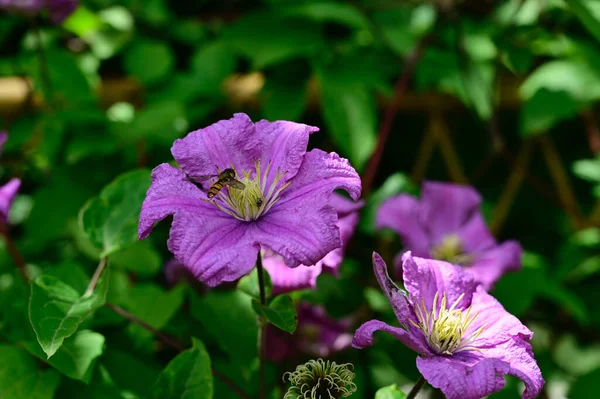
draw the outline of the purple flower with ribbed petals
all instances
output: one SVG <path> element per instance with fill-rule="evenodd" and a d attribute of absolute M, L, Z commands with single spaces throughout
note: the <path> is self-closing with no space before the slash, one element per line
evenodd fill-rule
<path fill-rule="evenodd" d="M 309 136 L 319 128 L 286 121 L 270 122 L 263 120 L 254 124 L 246 114 L 240 114 L 189 134 L 185 138 L 176 140 L 171 150 L 181 169 L 165 164 L 158 165 L 152 172 L 152 183 L 142 206 L 138 231 L 139 239 L 149 236 L 155 222 L 169 215 L 174 215 L 167 247 L 201 281 L 210 286 L 215 286 L 222 282 L 235 280 L 251 271 L 261 248 L 267 248 L 281 255 L 289 267 L 315 264 L 331 251 L 341 246 L 337 212 L 328 202 L 334 189 L 345 189 L 355 201 L 361 195 L 360 177 L 345 158 L 316 149 L 306 152 Z M 215 180 L 205 182 L 202 190 L 189 179 L 198 176 L 215 175 L 228 168 L 234 169 L 237 179 L 245 185 L 243 189 L 225 186 L 211 200 L 207 196 L 207 190 Z"/>
<path fill-rule="evenodd" d="M 55 24 L 59 24 L 69 16 L 78 7 L 78 0 L 0 0 L 0 9 L 4 9 L 12 13 L 20 14 L 30 16 L 36 15 L 47 9 L 50 18 Z"/>
<path fill-rule="evenodd" d="M 378 210 L 376 222 L 376 228 L 390 228 L 399 233 L 406 249 L 412 251 L 414 256 L 443 260 L 463 266 L 487 289 L 491 289 L 496 281 L 507 272 L 521 269 L 522 248 L 517 241 L 507 241 L 499 245 L 488 229 L 480 210 L 481 197 L 472 187 L 440 182 L 423 182 L 420 201 L 411 195 L 403 194 L 390 198 L 383 202 Z M 400 254 L 396 259 L 397 274 L 401 273 L 400 267 L 401 259 Z"/>
<path fill-rule="evenodd" d="M 298 326 L 293 335 L 279 329 L 269 324 L 266 329 L 267 341 L 266 355 L 268 359 L 275 362 L 303 355 L 318 357 L 328 357 L 335 353 L 350 347 L 352 340 L 352 334 L 348 333 L 350 319 L 336 320 L 330 316 L 323 307 L 304 302 L 299 304 L 297 309 L 298 317 Z"/>
<path fill-rule="evenodd" d="M 12 178 L 9 182 L 2 186 L 0 186 L 0 224 L 6 224 L 8 220 L 8 215 L 13 202 L 20 187 L 21 183 L 20 179 L 16 178 Z M 1 155 L 3 147 L 8 138 L 7 132 L 0 132 L 0 155 Z"/>
<path fill-rule="evenodd" d="M 323 272 L 329 273 L 338 276 L 340 267 L 343 259 L 345 248 L 353 234 L 359 219 L 358 210 L 364 206 L 364 201 L 355 202 L 339 194 L 335 193 L 330 197 L 330 205 L 336 210 L 338 217 L 338 221 L 337 225 L 340 231 L 341 242 L 342 246 L 331 251 L 322 259 L 314 265 L 310 266 L 301 265 L 292 269 L 286 265 L 284 259 L 279 255 L 267 250 L 263 258 L 263 265 L 268 272 L 272 282 L 274 295 L 309 288 L 315 288 L 317 277 Z"/>
<path fill-rule="evenodd" d="M 503 377 L 507 374 L 515 376 L 525 382 L 525 390 L 522 395 L 523 399 L 535 398 L 540 392 L 544 383 L 540 370 L 534 358 L 530 343 L 533 333 L 516 318 L 505 310 L 500 303 L 475 282 L 473 276 L 460 267 L 443 261 L 418 258 L 407 252 L 403 257 L 403 279 L 408 293 L 398 288 L 389 277 L 386 264 L 377 253 L 373 253 L 373 266 L 378 282 L 393 308 L 401 327 L 394 327 L 377 320 L 368 321 L 358 328 L 354 336 L 352 345 L 357 349 L 372 345 L 374 332 L 379 330 L 387 332 L 418 353 L 417 366 L 424 378 L 433 386 L 440 389 L 450 399 L 478 399 L 502 389 L 506 385 Z"/>

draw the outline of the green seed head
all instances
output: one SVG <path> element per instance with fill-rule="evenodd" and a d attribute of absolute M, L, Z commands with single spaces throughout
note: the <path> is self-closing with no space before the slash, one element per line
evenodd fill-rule
<path fill-rule="evenodd" d="M 334 362 L 319 360 L 311 360 L 304 364 L 298 366 L 294 372 L 286 372 L 283 377 L 284 381 L 288 380 L 291 385 L 283 399 L 333 399 L 349 397 L 357 390 L 356 386 L 352 381 L 355 375 L 351 370 L 354 366 L 350 363 L 338 365 Z"/>

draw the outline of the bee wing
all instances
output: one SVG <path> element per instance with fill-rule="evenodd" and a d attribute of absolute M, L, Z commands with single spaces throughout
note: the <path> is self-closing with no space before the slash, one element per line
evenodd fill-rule
<path fill-rule="evenodd" d="M 187 178 L 187 180 L 193 181 L 200 182 L 206 181 L 212 178 L 218 177 L 218 175 L 198 175 L 192 176 L 188 175 Z"/>
<path fill-rule="evenodd" d="M 242 190 L 245 188 L 245 184 L 237 180 L 233 179 L 231 180 L 229 180 L 226 184 L 230 187 L 237 189 Z"/>

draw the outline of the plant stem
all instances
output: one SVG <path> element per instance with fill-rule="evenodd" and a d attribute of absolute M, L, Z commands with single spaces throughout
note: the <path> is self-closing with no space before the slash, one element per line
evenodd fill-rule
<path fill-rule="evenodd" d="M 408 394 L 407 399 L 414 399 L 422 388 L 426 382 L 424 377 L 422 375 L 420 378 Z"/>
<path fill-rule="evenodd" d="M 0 233 L 3 237 L 10 256 L 17 267 L 23 279 L 26 284 L 30 282 L 30 278 L 26 263 L 22 255 L 11 236 L 9 231 L 9 227 L 7 222 L 0 221 Z"/>
<path fill-rule="evenodd" d="M 383 153 L 388 138 L 397 112 L 397 105 L 399 100 L 403 95 L 406 89 L 418 62 L 420 59 L 427 44 L 432 40 L 432 36 L 428 35 L 422 39 L 407 58 L 405 64 L 404 70 L 395 85 L 395 92 L 394 97 L 385 110 L 383 115 L 383 119 L 379 128 L 376 147 L 368 162 L 362 181 L 363 183 L 363 197 L 367 198 L 370 193 Z"/>
<path fill-rule="evenodd" d="M 168 335 L 156 329 L 147 323 L 118 306 L 110 303 L 106 303 L 105 306 L 123 317 L 147 330 L 157 337 L 161 342 L 179 352 L 185 351 L 184 345 Z M 231 380 L 212 366 L 212 374 L 224 383 L 242 399 L 252 399 L 244 391 Z"/>
<path fill-rule="evenodd" d="M 87 296 L 92 295 L 104 270 L 108 263 L 108 259 L 105 257 L 100 260 L 100 261 L 84 294 L 84 296 Z"/>
<path fill-rule="evenodd" d="M 258 345 L 259 369 L 259 399 L 266 399 L 266 393 L 264 377 L 264 356 L 266 340 L 265 330 L 268 323 L 262 316 L 257 316 L 257 320 L 259 325 L 257 347 Z M 264 273 L 261 254 L 259 250 L 257 257 L 256 267 L 257 267 L 259 287 L 261 305 L 265 306 L 267 305 L 264 279 Z"/>

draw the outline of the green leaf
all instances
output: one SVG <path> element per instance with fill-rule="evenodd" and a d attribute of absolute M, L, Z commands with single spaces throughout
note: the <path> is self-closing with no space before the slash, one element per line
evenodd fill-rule
<path fill-rule="evenodd" d="M 568 396 L 569 398 L 586 399 L 597 399 L 597 392 L 598 382 L 600 379 L 600 368 L 592 372 L 578 378 L 570 384 L 570 388 Z"/>
<path fill-rule="evenodd" d="M 136 242 L 138 221 L 141 206 L 150 184 L 149 171 L 145 170 L 135 170 L 121 175 L 103 189 L 99 196 L 88 201 L 82 208 L 79 215 L 79 225 L 91 242 L 101 249 L 101 257 L 107 256 Z"/>
<path fill-rule="evenodd" d="M 88 34 L 100 28 L 102 24 L 102 20 L 82 4 L 80 4 L 70 16 L 63 22 L 62 27 L 80 37 L 84 37 Z"/>
<path fill-rule="evenodd" d="M 600 3 L 595 0 L 568 0 L 567 3 L 579 19 L 592 35 L 600 42 Z"/>
<path fill-rule="evenodd" d="M 358 83 L 350 84 L 346 82 L 337 80 L 333 72 L 320 73 L 322 108 L 323 116 L 332 139 L 341 150 L 342 154 L 348 157 L 354 167 L 358 170 L 362 170 L 375 147 L 376 139 L 377 120 L 375 100 L 373 94 L 363 85 Z"/>
<path fill-rule="evenodd" d="M 386 44 L 397 54 L 403 56 L 407 56 L 413 50 L 420 38 L 424 36 L 433 26 L 436 18 L 436 11 L 432 4 L 423 4 L 415 8 L 407 7 L 400 7 L 388 10 L 375 12 L 373 15 L 373 22 L 376 27 L 381 33 Z"/>
<path fill-rule="evenodd" d="M 236 59 L 234 51 L 232 47 L 223 41 L 216 41 L 196 50 L 191 59 L 191 76 L 194 80 L 194 93 L 197 95 L 212 95 L 221 93 L 223 81 L 228 77 L 235 72 L 236 64 Z"/>
<path fill-rule="evenodd" d="M 300 5 L 282 8 L 280 11 L 284 16 L 305 18 L 317 22 L 335 22 L 352 28 L 369 29 L 370 25 L 368 19 L 352 5 L 348 4 L 332 2 L 318 2 L 314 3 L 308 3 Z"/>
<path fill-rule="evenodd" d="M 391 309 L 389 302 L 381 290 L 371 287 L 366 287 L 364 291 L 364 296 L 371 309 L 378 312 L 387 312 Z"/>
<path fill-rule="evenodd" d="M 174 69 L 175 61 L 173 53 L 168 44 L 158 41 L 151 41 L 146 39 L 135 43 L 125 54 L 124 65 L 126 72 L 139 78 L 143 84 L 150 85 L 158 83 L 166 79 Z"/>
<path fill-rule="evenodd" d="M 399 387 L 395 384 L 382 388 L 377 391 L 375 395 L 375 399 L 403 399 L 407 398 L 407 394 L 401 391 Z"/>
<path fill-rule="evenodd" d="M 237 290 L 231 291 L 223 291 L 211 290 L 201 298 L 195 295 L 191 295 L 191 312 L 193 317 L 200 321 L 205 331 L 219 344 L 220 348 L 232 358 L 237 364 L 248 366 L 257 356 L 256 344 L 258 334 L 257 317 L 251 306 L 251 297 Z"/>
<path fill-rule="evenodd" d="M 575 117 L 583 104 L 573 99 L 567 92 L 561 91 L 550 91 L 543 89 L 534 94 L 532 98 L 525 102 L 521 112 L 521 130 L 523 136 L 532 136 L 540 134 L 552 128 L 559 122 Z"/>
<path fill-rule="evenodd" d="M 192 337 L 192 348 L 183 352 L 173 359 L 162 372 L 154 385 L 154 397 L 162 399 L 211 399 L 213 396 L 213 381 L 210 358 L 202 342 Z"/>
<path fill-rule="evenodd" d="M 103 364 L 110 373 L 111 377 L 120 388 L 136 394 L 141 398 L 148 398 L 152 396 L 152 388 L 153 384 L 157 379 L 163 366 L 155 358 L 154 353 L 150 356 L 145 356 L 138 351 L 129 353 L 112 346 L 107 349 L 101 360 Z"/>
<path fill-rule="evenodd" d="M 140 277 L 150 277 L 155 275 L 160 271 L 163 266 L 163 261 L 161 255 L 153 246 L 151 240 L 143 240 L 135 243 L 131 246 L 114 253 L 109 256 L 110 263 L 113 268 L 127 271 L 135 274 Z"/>
<path fill-rule="evenodd" d="M 300 57 L 306 57 L 316 54 L 323 45 L 321 34 L 318 24 L 311 23 L 305 20 L 282 18 L 278 12 L 267 13 L 261 12 L 246 15 L 224 29 L 222 39 L 251 60 L 254 69 L 262 69 L 268 66 L 290 59 Z"/>
<path fill-rule="evenodd" d="M 52 399 L 60 381 L 60 375 L 55 370 L 51 369 L 43 370 L 37 360 L 22 349 L 15 346 L 0 344 L 0 394 L 3 399 Z"/>
<path fill-rule="evenodd" d="M 161 143 L 171 143 L 182 134 L 187 127 L 187 120 L 185 116 L 185 110 L 182 104 L 171 100 L 150 104 L 136 114 L 131 124 L 124 124 L 122 129 L 116 133 L 126 142 L 138 141 L 141 138 L 149 138 Z"/>
<path fill-rule="evenodd" d="M 257 300 L 253 298 L 252 306 L 256 313 L 267 318 L 267 320 L 279 329 L 289 332 L 291 334 L 296 330 L 298 319 L 296 308 L 290 296 L 288 295 L 279 295 L 268 306 L 264 306 Z"/>
<path fill-rule="evenodd" d="M 597 183 L 600 182 L 600 158 L 594 159 L 583 159 L 575 161 L 573 165 L 573 173 L 579 177 L 585 180 Z"/>
<path fill-rule="evenodd" d="M 39 343 L 49 359 L 54 355 L 63 343 L 64 339 L 74 334 L 79 326 L 90 313 L 104 304 L 108 287 L 108 279 L 105 271 L 93 293 L 81 295 L 77 290 L 51 275 L 46 274 L 39 277 L 32 283 L 29 307 L 29 317 Z"/>
<path fill-rule="evenodd" d="M 264 116 L 267 120 L 299 120 L 306 108 L 308 101 L 308 97 L 307 82 L 302 79 L 293 79 L 293 81 L 286 80 L 268 79 L 261 93 L 264 99 L 262 104 Z"/>
<path fill-rule="evenodd" d="M 77 332 L 72 336 L 65 340 L 63 344 L 57 352 L 49 360 L 36 341 L 24 341 L 20 343 L 31 353 L 47 362 L 62 373 L 71 378 L 90 383 L 93 371 L 93 367 L 98 357 L 103 353 L 105 340 L 104 336 L 98 333 L 87 330 L 83 330 Z"/>
<path fill-rule="evenodd" d="M 238 289 L 256 299 L 260 299 L 260 294 L 258 278 L 258 273 L 257 268 L 254 268 L 251 273 L 241 278 L 237 286 Z M 263 272 L 264 277 L 265 289 L 266 298 L 270 297 L 272 290 L 272 284 L 270 276 L 265 269 Z"/>

